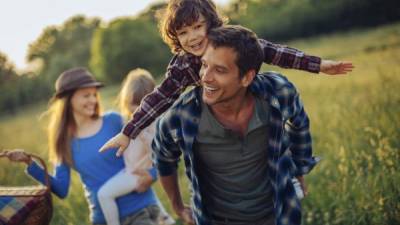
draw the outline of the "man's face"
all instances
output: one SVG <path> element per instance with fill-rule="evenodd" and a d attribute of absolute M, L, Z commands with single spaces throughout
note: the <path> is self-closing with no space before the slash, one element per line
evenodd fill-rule
<path fill-rule="evenodd" d="M 182 28 L 176 30 L 177 37 L 181 46 L 182 46 L 183 50 L 194 55 L 198 56 L 202 56 L 207 46 L 208 41 L 207 36 L 207 24 L 206 20 L 203 15 L 200 15 L 197 21 L 190 25 L 183 26 Z"/>
<path fill-rule="evenodd" d="M 210 106 L 214 106 L 217 104 L 234 104 L 238 97 L 245 93 L 247 87 L 244 83 L 243 79 L 239 79 L 239 69 L 235 61 L 236 61 L 237 53 L 232 48 L 226 47 L 221 47 L 215 48 L 209 44 L 202 58 L 202 66 L 200 72 L 201 80 L 203 89 L 202 98 L 205 103 Z"/>

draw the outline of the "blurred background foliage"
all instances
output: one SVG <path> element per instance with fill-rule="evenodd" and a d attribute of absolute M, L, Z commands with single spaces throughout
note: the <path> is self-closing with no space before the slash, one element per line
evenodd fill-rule
<path fill-rule="evenodd" d="M 149 70 L 158 77 L 162 77 L 171 55 L 169 49 L 162 41 L 158 32 L 155 14 L 166 3 L 154 3 L 138 15 L 130 17 L 117 18 L 107 23 L 98 18 L 88 18 L 83 15 L 73 16 L 62 24 L 46 27 L 41 34 L 30 46 L 26 57 L 29 64 L 29 71 L 19 72 L 8 59 L 6 55 L 0 52 L 0 77 L 2 94 L 0 98 L 0 114 L 11 113 L 15 112 L 19 106 L 43 99 L 47 99 L 53 91 L 54 80 L 64 70 L 72 67 L 81 66 L 87 67 L 100 79 L 108 84 L 119 83 L 129 70 L 138 67 L 143 67 Z M 299 38 L 312 36 L 363 27 L 376 26 L 393 22 L 400 19 L 400 1 L 395 0 L 261 0 L 234 0 L 219 10 L 230 19 L 230 23 L 246 26 L 254 30 L 260 37 L 277 43 Z"/>

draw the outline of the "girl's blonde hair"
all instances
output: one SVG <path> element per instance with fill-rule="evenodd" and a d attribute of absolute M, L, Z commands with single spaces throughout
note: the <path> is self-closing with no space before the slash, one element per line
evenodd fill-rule
<path fill-rule="evenodd" d="M 55 165 L 61 163 L 65 163 L 70 166 L 73 166 L 73 163 L 71 151 L 71 142 L 77 129 L 77 125 L 73 115 L 73 110 L 71 104 L 71 99 L 75 92 L 75 90 L 67 95 L 60 98 L 55 98 L 50 101 L 49 108 L 43 115 L 50 115 L 49 122 L 47 131 L 48 135 L 49 157 L 51 162 Z M 96 120 L 99 116 L 101 111 L 100 106 L 100 97 L 97 92 L 97 104 L 95 108 L 95 112 L 92 118 Z"/>
<path fill-rule="evenodd" d="M 119 92 L 117 100 L 120 111 L 125 118 L 127 118 L 134 112 L 131 112 L 131 105 L 135 104 L 140 105 L 141 100 L 148 94 L 154 90 L 155 86 L 155 82 L 150 72 L 146 70 L 141 68 L 137 68 L 129 72 L 127 76 L 123 82 L 122 85 L 121 91 Z"/>

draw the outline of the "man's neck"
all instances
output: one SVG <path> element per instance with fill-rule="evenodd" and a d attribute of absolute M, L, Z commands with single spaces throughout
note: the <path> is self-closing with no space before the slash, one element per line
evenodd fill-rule
<path fill-rule="evenodd" d="M 237 101 L 226 104 L 219 104 L 214 106 L 210 106 L 210 109 L 215 117 L 225 128 L 230 129 L 238 133 L 242 136 L 244 136 L 247 130 L 249 122 L 253 114 L 255 106 L 255 100 L 254 96 L 250 93 L 246 93 L 242 98 L 236 99 Z"/>

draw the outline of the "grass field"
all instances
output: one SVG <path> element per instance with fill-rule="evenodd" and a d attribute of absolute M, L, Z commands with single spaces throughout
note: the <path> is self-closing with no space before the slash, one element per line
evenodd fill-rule
<path fill-rule="evenodd" d="M 340 77 L 317 76 L 291 70 L 283 70 L 270 66 L 265 66 L 263 70 L 277 70 L 288 76 L 298 88 L 312 123 L 313 146 L 315 155 L 322 157 L 322 161 L 306 178 L 310 194 L 303 202 L 304 224 L 322 225 L 337 224 L 374 224 L 391 225 L 400 224 L 400 130 L 400 23 L 364 30 L 356 30 L 348 32 L 295 41 L 287 44 L 312 54 L 331 59 L 351 60 L 357 68 L 349 75 Z M 39 120 L 39 116 L 46 108 L 45 102 L 22 109 L 17 114 L 0 118 L 0 149 L 21 148 L 47 158 L 45 129 L 46 119 Z M 78 175 L 73 174 L 73 180 L 67 200 L 59 200 L 55 197 L 55 212 L 52 225 L 67 225 L 89 224 L 87 207 Z M 0 160 L 0 185 L 19 185 L 35 183 L 24 175 L 24 165 L 13 165 L 6 160 Z M 109 87 L 101 91 L 106 110 L 112 108 L 112 101 L 119 87 Z M 163 202 L 169 208 L 165 195 L 157 183 L 155 188 Z M 186 179 L 183 183 L 185 199 L 189 198 Z"/>

